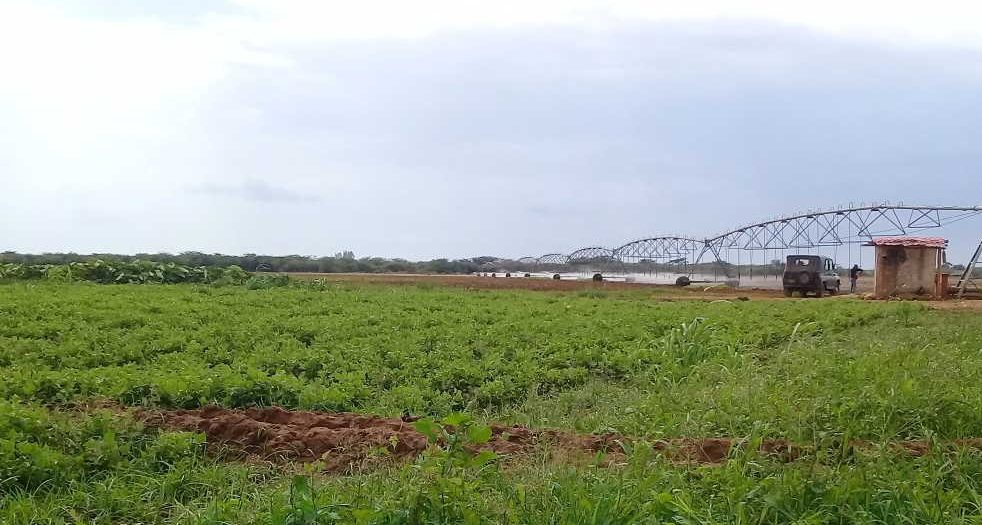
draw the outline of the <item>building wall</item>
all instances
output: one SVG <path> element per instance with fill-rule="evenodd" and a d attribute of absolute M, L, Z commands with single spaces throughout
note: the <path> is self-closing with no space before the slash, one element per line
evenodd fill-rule
<path fill-rule="evenodd" d="M 893 246 L 876 246 L 875 286 L 874 295 L 879 298 L 894 296 L 940 296 L 936 282 L 936 276 L 940 266 L 940 249 L 934 248 Z"/>

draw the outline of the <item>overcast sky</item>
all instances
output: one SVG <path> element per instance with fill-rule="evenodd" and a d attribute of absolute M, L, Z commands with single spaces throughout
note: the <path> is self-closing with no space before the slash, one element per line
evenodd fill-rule
<path fill-rule="evenodd" d="M 665 233 L 705 236 L 748 222 L 802 209 L 873 200 L 982 205 L 982 8 L 966 3 L 828 2 L 654 2 L 534 1 L 292 2 L 283 0 L 85 1 L 0 1 L 0 250 L 93 252 L 188 251 L 323 255 L 346 249 L 365 255 L 422 259 L 490 254 L 518 257 L 599 245 L 616 246 L 635 238 Z M 951 236 L 963 244 L 978 242 L 980 219 Z"/>

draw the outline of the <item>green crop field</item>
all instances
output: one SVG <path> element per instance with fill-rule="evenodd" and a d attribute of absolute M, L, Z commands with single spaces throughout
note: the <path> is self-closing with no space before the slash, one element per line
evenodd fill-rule
<path fill-rule="evenodd" d="M 853 299 L 717 301 L 668 300 L 655 291 L 536 292 L 523 290 L 474 290 L 416 285 L 255 282 L 248 284 L 107 284 L 40 281 L 0 283 L 0 523 L 385 523 L 595 523 L 736 524 L 915 523 L 982 524 L 982 451 L 958 444 L 982 436 L 982 314 L 931 310 L 914 303 L 857 301 Z M 317 463 L 300 465 L 241 460 L 206 447 L 203 434 L 145 427 L 122 408 L 189 409 L 211 404 L 232 407 L 265 406 L 397 416 L 408 414 L 457 424 L 452 438 L 413 461 L 342 473 L 319 472 Z M 602 457 L 566 458 L 548 451 L 516 457 L 473 455 L 464 444 L 481 442 L 482 425 L 491 422 L 630 436 L 614 463 Z M 727 462 L 710 465 L 673 461 L 643 445 L 663 438 L 783 439 L 806 447 L 803 456 L 789 462 L 747 449 L 733 449 Z M 890 445 L 909 440 L 925 441 L 928 453 L 916 456 Z"/>

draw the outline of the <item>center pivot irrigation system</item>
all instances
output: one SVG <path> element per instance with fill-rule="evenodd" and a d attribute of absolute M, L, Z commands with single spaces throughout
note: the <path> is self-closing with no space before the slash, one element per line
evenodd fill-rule
<path fill-rule="evenodd" d="M 882 203 L 813 211 L 769 220 L 743 226 L 716 236 L 702 239 L 674 235 L 656 236 L 632 241 L 615 248 L 589 247 L 576 250 L 568 254 L 551 253 L 538 257 L 526 257 L 513 261 L 499 261 L 502 265 L 518 270 L 541 272 L 580 271 L 604 271 L 610 273 L 641 271 L 651 268 L 691 274 L 694 267 L 706 262 L 725 269 L 732 265 L 732 252 L 736 251 L 736 265 L 754 264 L 754 254 L 763 254 L 761 264 L 767 264 L 769 255 L 778 259 L 789 251 L 830 250 L 837 252 L 840 247 L 848 251 L 849 264 L 852 264 L 852 246 L 863 244 L 878 236 L 908 235 L 938 228 L 982 214 L 982 206 L 931 206 Z M 748 252 L 749 261 L 741 261 L 741 252 Z M 855 251 L 862 256 L 858 246 Z"/>

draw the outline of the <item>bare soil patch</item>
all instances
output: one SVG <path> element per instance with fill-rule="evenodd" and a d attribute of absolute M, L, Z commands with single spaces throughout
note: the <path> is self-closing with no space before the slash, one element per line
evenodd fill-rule
<path fill-rule="evenodd" d="M 956 311 L 977 312 L 982 313 L 982 300 L 977 298 L 959 300 L 955 299 L 942 301 L 930 301 L 927 303 L 929 308 L 940 310 Z"/>
<path fill-rule="evenodd" d="M 508 278 L 501 276 L 495 278 L 469 275 L 380 274 L 334 273 L 289 273 L 290 276 L 300 279 L 318 279 L 330 282 L 343 282 L 410 285 L 425 284 L 472 289 L 519 289 L 541 291 L 570 291 L 593 290 L 628 291 L 648 290 L 659 294 L 659 297 L 675 297 L 687 299 L 709 299 L 747 297 L 754 298 L 783 298 L 781 291 L 755 288 L 731 288 L 723 286 L 710 286 L 699 282 L 688 287 L 649 283 L 579 280 L 560 280 L 537 278 L 513 277 Z"/>
<path fill-rule="evenodd" d="M 277 407 L 234 410 L 211 406 L 195 410 L 139 410 L 135 413 L 147 426 L 203 432 L 210 446 L 225 448 L 249 457 L 278 462 L 306 462 L 321 461 L 328 472 L 343 472 L 394 460 L 415 458 L 429 446 L 426 437 L 414 429 L 412 421 L 350 413 L 328 413 L 285 410 Z M 492 437 L 487 443 L 474 447 L 474 451 L 490 450 L 506 457 L 526 455 L 543 448 L 577 454 L 594 454 L 604 452 L 609 463 L 624 458 L 624 445 L 631 442 L 631 438 L 618 434 L 581 434 L 549 429 L 532 429 L 520 426 L 492 425 Z M 746 448 L 747 441 L 727 438 L 677 438 L 653 442 L 653 448 L 676 463 L 718 464 L 727 460 L 734 448 Z M 759 445 L 759 453 L 784 461 L 793 461 L 807 452 L 807 448 L 782 440 L 764 440 Z M 930 452 L 930 444 L 919 441 L 890 443 L 889 449 L 919 457 Z M 982 450 L 982 438 L 957 441 L 959 446 Z M 873 444 L 854 440 L 851 445 L 857 448 L 872 448 Z"/>
<path fill-rule="evenodd" d="M 137 417 L 150 426 L 202 432 L 206 435 L 209 445 L 227 447 L 234 451 L 274 462 L 289 461 L 309 462 L 322 461 L 328 471 L 339 472 L 384 460 L 413 458 L 422 453 L 429 445 L 426 437 L 415 429 L 412 421 L 350 413 L 327 413 L 284 410 L 276 407 L 235 410 L 211 406 L 195 410 L 137 410 Z M 550 430 L 532 430 L 524 427 L 492 425 L 492 439 L 474 450 L 490 450 L 503 455 L 523 454 L 545 444 L 574 451 L 593 452 L 610 450 L 621 451 L 617 435 L 579 435 Z"/>

